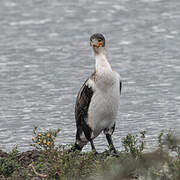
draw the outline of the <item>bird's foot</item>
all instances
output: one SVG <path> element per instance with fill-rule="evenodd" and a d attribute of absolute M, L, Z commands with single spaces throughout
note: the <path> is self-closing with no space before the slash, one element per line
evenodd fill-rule
<path fill-rule="evenodd" d="M 93 150 L 92 151 L 95 156 L 99 155 L 99 154 L 95 149 Z"/>

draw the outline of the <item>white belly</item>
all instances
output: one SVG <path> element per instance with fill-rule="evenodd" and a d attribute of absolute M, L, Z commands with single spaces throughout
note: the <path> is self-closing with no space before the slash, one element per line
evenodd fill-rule
<path fill-rule="evenodd" d="M 91 100 L 90 106 L 88 112 L 88 124 L 92 129 L 94 138 L 100 134 L 105 128 L 109 128 L 113 126 L 114 125 L 116 116 L 118 111 L 120 96 L 119 86 L 119 82 L 120 81 L 116 82 L 111 86 L 105 88 L 99 89 L 96 90 Z"/>

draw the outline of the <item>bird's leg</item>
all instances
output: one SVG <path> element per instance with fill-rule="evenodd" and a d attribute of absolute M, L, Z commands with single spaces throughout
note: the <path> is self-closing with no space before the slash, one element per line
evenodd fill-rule
<path fill-rule="evenodd" d="M 90 140 L 92 151 L 96 152 L 94 153 L 97 154 L 96 148 L 95 148 L 93 140 Z"/>
<path fill-rule="evenodd" d="M 115 122 L 114 125 L 110 128 L 108 128 L 104 129 L 104 133 L 106 136 L 106 138 L 110 147 L 110 151 L 116 154 L 117 154 L 117 152 L 113 144 L 112 137 L 111 136 L 113 133 L 115 129 Z"/>
<path fill-rule="evenodd" d="M 110 151 L 113 151 L 116 155 L 117 153 L 117 152 L 113 144 L 112 138 L 110 134 L 106 134 L 106 138 L 110 147 Z"/>

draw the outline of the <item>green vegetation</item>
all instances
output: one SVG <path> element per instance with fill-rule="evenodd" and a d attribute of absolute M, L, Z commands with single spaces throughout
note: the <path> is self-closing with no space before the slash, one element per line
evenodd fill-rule
<path fill-rule="evenodd" d="M 17 148 L 14 148 L 8 155 L 6 154 L 8 156 L 2 157 L 0 157 L 0 175 L 5 176 L 3 177 L 7 177 L 11 175 L 19 166 L 18 162 L 16 157 L 18 153 Z"/>
<path fill-rule="evenodd" d="M 50 130 L 43 132 L 39 131 L 36 126 L 33 131 L 34 135 L 32 139 L 32 145 L 35 150 L 19 153 L 15 147 L 10 153 L 7 153 L 0 151 L 0 179 L 27 179 L 31 179 L 72 180 L 80 179 L 91 180 L 133 180 L 137 179 L 142 180 L 180 180 L 180 139 L 171 132 L 165 133 L 161 132 L 158 138 L 158 144 L 159 146 L 157 150 L 152 152 L 143 152 L 145 147 L 145 131 L 139 133 L 141 135 L 134 135 L 128 134 L 126 137 L 122 138 L 122 143 L 123 149 L 116 156 L 108 151 L 97 155 L 92 152 L 81 153 L 77 151 L 73 152 L 68 151 L 71 147 L 70 145 L 64 146 L 61 145 L 57 147 L 55 145 L 55 139 L 60 130 Z"/>
<path fill-rule="evenodd" d="M 147 132 L 144 131 L 140 132 L 141 135 L 139 139 L 138 135 L 132 136 L 134 135 L 129 134 L 124 138 L 123 138 L 122 142 L 123 146 L 125 149 L 124 153 L 125 151 L 125 153 L 129 153 L 135 158 L 137 158 L 141 156 L 144 149 L 144 143 L 145 133 Z"/>
<path fill-rule="evenodd" d="M 33 144 L 30 145 L 32 146 L 39 150 L 44 150 L 48 152 L 49 151 L 53 150 L 55 147 L 55 139 L 57 136 L 57 135 L 60 131 L 60 129 L 55 130 L 51 130 L 44 132 L 39 132 L 37 127 L 35 126 L 33 130 L 33 132 L 34 136 L 32 138 Z"/>

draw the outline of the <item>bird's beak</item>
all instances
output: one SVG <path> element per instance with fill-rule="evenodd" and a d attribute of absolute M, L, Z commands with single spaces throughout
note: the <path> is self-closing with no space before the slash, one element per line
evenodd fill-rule
<path fill-rule="evenodd" d="M 95 39 L 94 39 L 90 41 L 90 45 L 94 47 L 99 48 L 101 45 L 102 47 L 102 42 L 100 42 Z"/>

